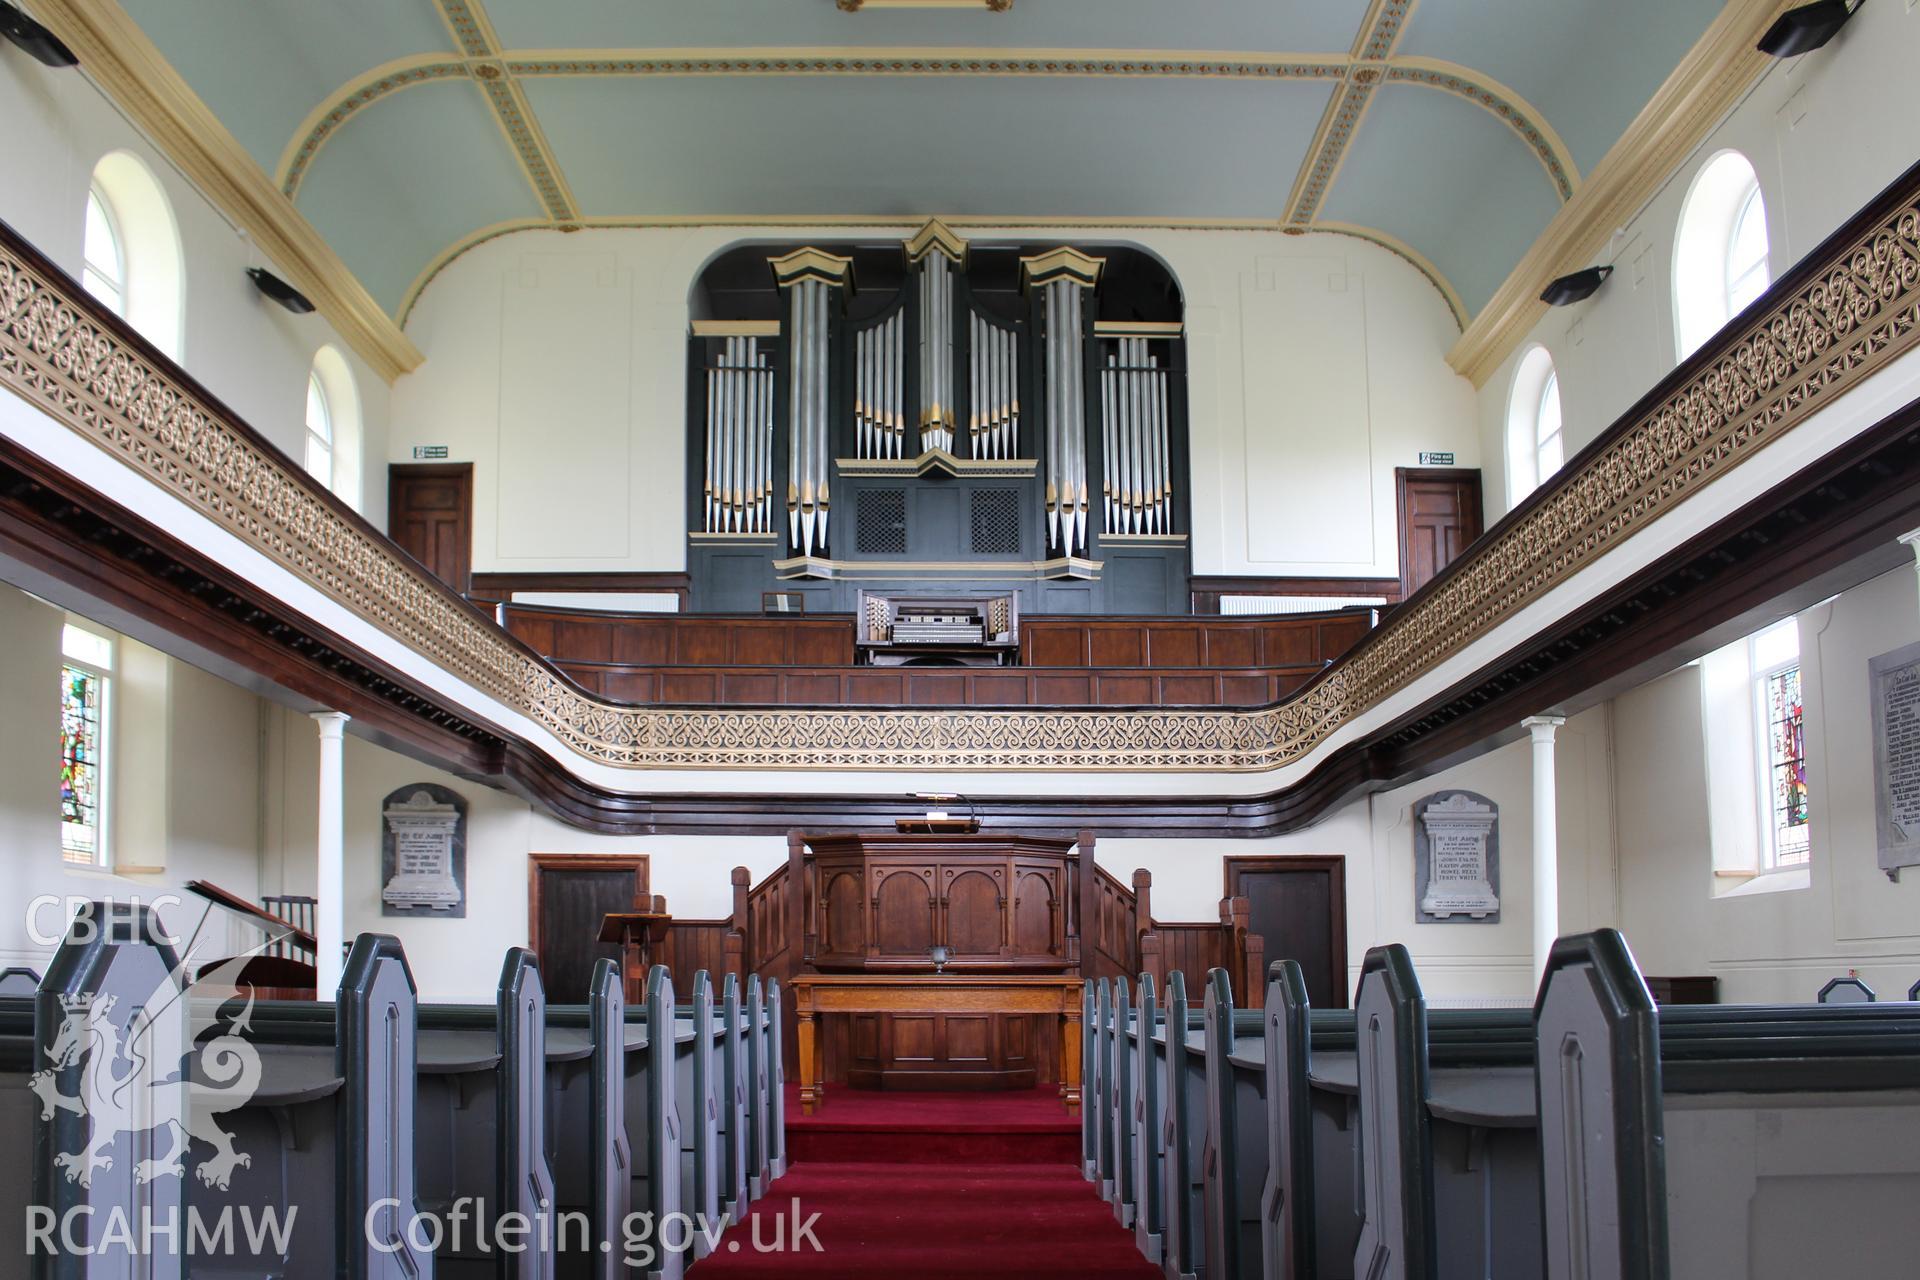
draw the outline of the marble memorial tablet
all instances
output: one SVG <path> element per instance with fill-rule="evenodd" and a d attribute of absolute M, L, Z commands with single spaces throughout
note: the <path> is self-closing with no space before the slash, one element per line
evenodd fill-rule
<path fill-rule="evenodd" d="M 1872 658 L 1869 663 L 1870 701 L 1872 721 L 1878 866 L 1892 879 L 1897 880 L 1901 868 L 1920 864 L 1920 643 Z"/>
<path fill-rule="evenodd" d="M 383 915 L 464 918 L 465 848 L 467 803 L 459 794 L 439 785 L 423 783 L 401 787 L 383 801 Z"/>
<path fill-rule="evenodd" d="M 1416 921 L 1420 923 L 1498 923 L 1500 910 L 1498 864 L 1498 806 L 1485 797 L 1467 791 L 1444 791 L 1426 796 L 1414 804 Z"/>

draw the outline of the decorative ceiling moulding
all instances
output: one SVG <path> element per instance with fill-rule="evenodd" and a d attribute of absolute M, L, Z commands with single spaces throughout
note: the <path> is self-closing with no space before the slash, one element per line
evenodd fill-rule
<path fill-rule="evenodd" d="M 854 13 L 866 11 L 947 9 L 977 9 L 983 7 L 989 11 L 998 13 L 1007 12 L 1012 8 L 1013 0 L 835 0 L 836 6 L 843 12 Z"/>
<path fill-rule="evenodd" d="M 1406 20 L 1418 0 L 1373 0 L 1353 45 L 1349 64 L 1343 69 L 1341 86 L 1332 96 L 1305 155 L 1288 198 L 1284 220 L 1292 226 L 1309 227 L 1328 193 L 1387 61 L 1405 29 Z"/>
<path fill-rule="evenodd" d="M 346 82 L 308 115 L 284 151 L 275 180 L 289 196 L 296 194 L 317 153 L 354 115 L 389 96 L 418 85 L 477 75 L 480 65 L 497 66 L 513 81 L 533 77 L 908 76 L 1224 78 L 1250 80 L 1345 81 L 1356 65 L 1353 55 L 1032 49 L 851 48 L 847 49 L 744 48 L 730 49 L 523 51 L 481 55 L 485 63 L 448 55 L 418 55 L 393 61 Z M 1493 114 L 1533 150 L 1563 201 L 1578 181 L 1577 170 L 1562 141 L 1541 112 L 1511 88 L 1473 69 L 1425 57 L 1395 57 L 1378 64 L 1386 78 L 1455 95 Z"/>
<path fill-rule="evenodd" d="M 238 422 L 10 230 L 0 229 L 0 383 L 198 514 L 231 533 L 484 698 L 518 714 L 586 761 L 618 769 L 1265 772 L 1304 760 L 1334 734 L 1686 501 L 1894 359 L 1920 346 L 1920 166 L 1915 167 L 1771 287 L 1749 317 L 1698 352 L 1343 658 L 1285 702 L 1252 711 L 1031 712 L 917 709 L 684 709 L 616 704 L 586 695 L 445 587 L 321 488 L 302 468 Z"/>
<path fill-rule="evenodd" d="M 424 357 L 322 238 L 114 0 L 36 0 L 35 15 L 79 56 L 88 74 L 214 204 L 227 212 L 258 248 L 308 297 L 341 337 L 387 382 L 419 366 Z"/>
<path fill-rule="evenodd" d="M 1581 185 L 1469 325 L 1448 356 L 1449 364 L 1480 388 L 1520 344 L 1546 310 L 1537 297 L 1548 280 L 1590 264 L 1616 230 L 1632 220 L 1774 60 L 1756 49 L 1756 41 L 1777 16 L 1796 0 L 1731 0 Z"/>
<path fill-rule="evenodd" d="M 578 207 L 549 144 L 522 92 L 500 62 L 501 44 L 480 0 L 438 0 L 437 6 L 452 38 L 474 62 L 470 68 L 472 76 L 485 94 L 496 121 L 523 174 L 552 221 L 569 226 L 578 218 Z"/>

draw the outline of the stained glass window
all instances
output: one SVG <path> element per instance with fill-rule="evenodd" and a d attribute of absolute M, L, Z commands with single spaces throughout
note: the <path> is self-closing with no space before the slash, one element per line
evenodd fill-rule
<path fill-rule="evenodd" d="M 61 698 L 60 765 L 62 852 L 65 862 L 92 865 L 101 860 L 101 794 L 103 747 L 105 677 L 77 666 L 64 665 L 61 672 Z"/>
<path fill-rule="evenodd" d="M 1805 759 L 1800 667 L 1794 665 L 1765 675 L 1760 679 L 1761 705 L 1765 720 L 1767 828 L 1774 866 L 1802 865 L 1809 861 L 1809 807 Z"/>

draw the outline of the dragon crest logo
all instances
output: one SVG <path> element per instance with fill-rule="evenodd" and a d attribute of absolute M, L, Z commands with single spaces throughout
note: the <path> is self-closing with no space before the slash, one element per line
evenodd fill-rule
<path fill-rule="evenodd" d="M 227 1189 L 236 1169 L 251 1166 L 251 1157 L 235 1148 L 233 1135 L 219 1123 L 219 1116 L 249 1104 L 261 1083 L 261 1061 L 256 1047 L 244 1037 L 252 1030 L 253 988 L 234 985 L 245 961 L 271 944 L 271 940 L 193 977 L 191 952 L 138 1007 L 132 1018 L 115 1018 L 119 998 L 89 994 L 60 997 L 64 1017 L 51 1044 L 43 1049 L 48 1062 L 30 1076 L 29 1087 L 40 1101 L 43 1122 L 64 1111 L 87 1120 L 88 1137 L 80 1149 L 56 1153 L 55 1164 L 68 1181 L 90 1188 L 96 1170 L 113 1168 L 111 1149 L 118 1135 L 151 1133 L 153 1152 L 170 1136 L 170 1149 L 136 1165 L 135 1181 L 144 1184 L 165 1176 L 183 1176 L 189 1145 L 196 1138 L 213 1149 L 213 1155 L 196 1163 L 196 1176 L 208 1186 Z M 62 1092 L 60 1077 L 78 1068 L 78 1092 Z M 245 1006 L 223 1019 L 222 1010 L 244 994 Z"/>

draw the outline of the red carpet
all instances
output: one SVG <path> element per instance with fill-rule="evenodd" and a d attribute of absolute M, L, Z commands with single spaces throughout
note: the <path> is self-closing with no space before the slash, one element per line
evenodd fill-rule
<path fill-rule="evenodd" d="M 1080 1120 L 1066 1111 L 1054 1086 L 1021 1091 L 935 1092 L 887 1092 L 841 1088 L 830 1091 L 827 1104 L 810 1116 L 802 1115 L 796 1086 L 790 1086 L 787 1104 L 789 1155 L 792 1161 L 934 1164 L 1076 1163 L 1080 1147 Z"/>
<path fill-rule="evenodd" d="M 1078 1167 L 1079 1119 L 1066 1113 L 1053 1088 L 1026 1092 L 920 1093 L 837 1090 L 813 1117 L 802 1117 L 797 1096 L 788 1096 L 789 1170 L 691 1273 L 695 1280 L 808 1276 L 855 1280 L 1041 1280 L 1157 1280 L 1159 1269 L 1147 1263 Z M 996 1158 L 965 1159 L 969 1143 L 999 1153 Z M 812 1219 L 811 1237 L 798 1236 L 795 1225 Z M 822 1150 L 842 1153 L 839 1159 L 822 1159 Z"/>

